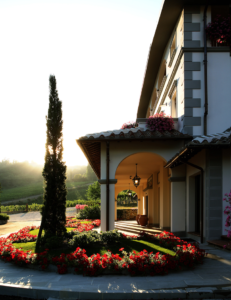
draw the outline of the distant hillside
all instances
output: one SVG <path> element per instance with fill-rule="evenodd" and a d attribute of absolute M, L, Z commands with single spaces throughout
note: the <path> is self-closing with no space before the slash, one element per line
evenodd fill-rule
<path fill-rule="evenodd" d="M 42 173 L 43 165 L 39 165 L 34 163 L 24 162 L 14 162 L 12 163 L 7 160 L 3 160 L 0 164 L 0 183 L 2 187 L 2 192 L 6 189 L 11 189 L 19 187 L 24 187 L 35 184 L 36 185 L 42 186 L 43 180 Z M 85 178 L 86 181 L 93 181 L 97 179 L 91 167 L 89 166 L 73 166 L 67 167 L 67 182 L 72 181 L 85 181 L 77 178 L 80 175 Z"/>

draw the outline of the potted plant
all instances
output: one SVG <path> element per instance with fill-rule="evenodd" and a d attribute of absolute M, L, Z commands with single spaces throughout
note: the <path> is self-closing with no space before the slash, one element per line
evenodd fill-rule
<path fill-rule="evenodd" d="M 168 116 L 163 112 L 159 114 L 157 113 L 154 115 L 149 117 L 146 122 L 146 126 L 152 131 L 157 131 L 161 132 L 165 131 L 169 131 L 173 130 L 174 126 L 174 121 L 172 117 L 170 116 Z"/>
<path fill-rule="evenodd" d="M 230 46 L 231 37 L 230 18 L 231 17 L 222 17 L 221 15 L 217 15 L 213 22 L 208 23 L 207 27 L 206 28 L 206 33 L 207 37 L 211 42 L 211 46 Z"/>
<path fill-rule="evenodd" d="M 138 127 L 138 123 L 137 122 L 133 122 L 129 121 L 129 122 L 123 124 L 121 128 L 122 129 L 129 129 Z"/>

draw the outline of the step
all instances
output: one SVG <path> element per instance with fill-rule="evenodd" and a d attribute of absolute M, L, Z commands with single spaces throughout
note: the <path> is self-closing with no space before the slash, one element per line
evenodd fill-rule
<path fill-rule="evenodd" d="M 141 233 L 139 231 L 135 231 L 130 229 L 125 229 L 121 227 L 121 228 L 116 227 L 117 230 L 122 231 L 126 233 L 126 232 L 129 233 L 136 235 L 139 235 Z"/>
<path fill-rule="evenodd" d="M 121 225 L 119 226 L 120 225 L 115 225 L 115 228 L 119 230 L 132 233 L 136 234 L 140 234 L 141 232 L 145 232 L 145 233 L 153 235 L 152 234 L 160 233 L 161 231 L 152 230 L 144 228 L 137 228 L 126 226 L 126 227 Z"/>
<path fill-rule="evenodd" d="M 231 242 L 231 238 L 227 237 L 227 235 L 223 235 L 222 234 L 221 239 L 224 240 Z"/>
<path fill-rule="evenodd" d="M 154 234 L 163 232 L 162 231 L 162 230 L 158 228 L 159 229 L 155 228 L 142 227 L 138 225 L 133 226 L 135 225 L 128 226 L 130 225 L 125 224 L 127 225 L 123 224 L 115 224 L 115 228 L 116 227 L 120 226 L 119 227 L 127 228 L 131 228 L 135 230 L 143 231 L 148 232 Z"/>
<path fill-rule="evenodd" d="M 226 246 L 226 249 L 231 249 L 231 244 L 230 242 L 228 246 L 228 241 L 223 239 L 223 240 L 221 239 L 219 240 L 215 240 L 207 241 L 207 243 L 221 248 L 225 248 L 223 247 Z"/>

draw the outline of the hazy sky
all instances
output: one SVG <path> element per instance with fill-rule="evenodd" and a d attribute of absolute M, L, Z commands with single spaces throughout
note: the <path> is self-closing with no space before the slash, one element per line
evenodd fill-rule
<path fill-rule="evenodd" d="M 118 129 L 126 122 L 135 120 L 150 45 L 153 37 L 161 6 L 162 0 L 40 0 L 0 0 L 0 19 L 1 37 L 0 60 L 0 160 L 5 159 L 24 161 L 44 162 L 46 134 L 46 123 L 45 118 L 47 114 L 49 101 L 49 74 L 56 75 L 58 92 L 63 105 L 64 134 L 64 159 L 68 165 L 85 165 L 87 161 L 74 140 L 89 133 Z"/>

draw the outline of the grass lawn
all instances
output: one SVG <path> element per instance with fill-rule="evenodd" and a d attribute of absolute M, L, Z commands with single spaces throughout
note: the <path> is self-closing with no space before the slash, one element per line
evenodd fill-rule
<path fill-rule="evenodd" d="M 42 182 L 38 182 L 36 183 L 32 183 L 24 186 L 16 187 L 8 189 L 2 189 L 1 198 L 1 202 L 17 199 L 30 197 L 36 195 L 42 194 L 43 192 L 43 184 Z M 70 189 L 68 192 L 67 196 L 67 200 L 77 200 L 83 194 L 85 194 L 88 187 L 78 188 L 78 186 L 90 183 L 92 183 L 92 181 L 77 182 L 67 181 L 66 184 L 68 189 Z"/>
<path fill-rule="evenodd" d="M 147 241 L 139 240 L 125 240 L 121 243 L 119 243 L 112 245 L 100 245 L 88 246 L 84 247 L 88 256 L 99 253 L 101 256 L 109 250 L 114 254 L 118 253 L 119 254 L 123 256 L 119 249 L 124 247 L 124 251 L 128 252 L 132 252 L 134 249 L 137 253 L 145 249 L 149 252 L 154 252 L 152 253 L 160 252 L 164 254 L 169 254 L 173 256 L 175 256 L 175 252 L 165 248 L 159 246 L 153 243 Z M 36 242 L 30 242 L 26 243 L 14 243 L 13 245 L 17 248 L 22 248 L 22 250 L 26 251 L 31 250 L 29 251 L 35 252 L 35 250 Z M 52 250 L 48 251 L 49 254 L 53 256 L 58 256 L 62 253 L 69 254 L 67 253 L 72 253 L 75 249 L 76 248 L 72 249 L 62 249 Z M 39 230 L 38 229 L 30 231 L 31 234 L 36 235 L 37 235 Z M 67 228 L 67 232 L 73 230 L 73 228 Z M 43 249 L 39 249 L 39 252 L 45 250 Z"/>

